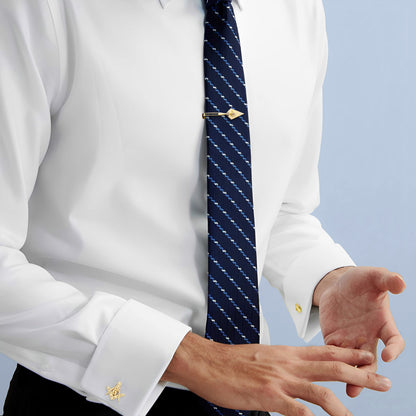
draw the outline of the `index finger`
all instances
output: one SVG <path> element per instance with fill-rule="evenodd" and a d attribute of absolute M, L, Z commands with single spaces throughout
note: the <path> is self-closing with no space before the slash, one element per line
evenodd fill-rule
<path fill-rule="evenodd" d="M 357 368 L 340 362 L 331 362 L 312 362 L 309 366 L 305 367 L 303 377 L 311 381 L 338 381 L 347 383 L 351 385 L 359 386 L 378 391 L 388 391 L 391 385 L 390 380 L 378 374 L 367 371 L 361 368 Z"/>
<path fill-rule="evenodd" d="M 403 338 L 400 334 L 395 325 L 392 316 L 382 328 L 380 333 L 380 337 L 385 345 L 381 355 L 384 362 L 389 362 L 397 358 L 405 348 L 405 342 Z"/>
<path fill-rule="evenodd" d="M 374 354 L 367 350 L 355 349 L 334 346 L 332 345 L 323 346 L 301 347 L 298 353 L 300 358 L 309 361 L 338 361 L 355 366 L 355 365 L 359 366 L 368 365 L 374 362 L 375 358 Z"/>

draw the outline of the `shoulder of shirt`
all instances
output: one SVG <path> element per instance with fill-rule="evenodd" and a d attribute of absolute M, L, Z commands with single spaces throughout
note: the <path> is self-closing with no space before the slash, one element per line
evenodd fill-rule
<path fill-rule="evenodd" d="M 19 27 L 22 32 L 28 31 L 34 29 L 42 30 L 42 28 L 49 29 L 52 25 L 52 17 L 50 12 L 48 0 L 0 0 L 0 17 L 1 21 L 9 24 L 13 28 Z"/>
<path fill-rule="evenodd" d="M 35 13 L 41 9 L 48 7 L 48 0 L 1 0 L 0 5 L 0 13 L 9 15 L 10 17 L 14 16 L 29 17 L 31 16 L 27 14 L 30 10 L 33 13 Z"/>
<path fill-rule="evenodd" d="M 22 53 L 26 54 L 40 75 L 52 109 L 54 108 L 61 77 L 60 70 L 60 61 L 59 48 L 55 24 L 50 7 L 49 0 L 0 0 L 0 48 L 4 54 L 8 59 L 9 66 L 20 65 L 23 72 L 23 66 L 26 65 L 29 71 L 30 62 L 21 60 L 13 51 L 16 49 L 20 49 Z"/>

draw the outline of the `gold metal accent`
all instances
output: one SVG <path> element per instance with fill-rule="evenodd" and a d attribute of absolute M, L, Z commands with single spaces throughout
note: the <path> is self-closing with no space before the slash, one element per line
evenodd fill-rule
<path fill-rule="evenodd" d="M 300 305 L 296 303 L 295 306 L 296 311 L 299 313 L 303 312 L 302 311 L 302 309 Z"/>
<path fill-rule="evenodd" d="M 218 112 L 207 112 L 202 114 L 202 118 L 205 119 L 208 117 L 221 116 L 227 116 L 230 120 L 234 120 L 234 119 L 239 117 L 245 113 L 243 113 L 241 112 L 231 108 L 226 113 Z"/>
<path fill-rule="evenodd" d="M 118 382 L 115 386 L 111 388 L 108 386 L 106 387 L 107 391 L 106 395 L 108 395 L 111 401 L 116 399 L 120 402 L 120 398 L 125 396 L 126 395 L 120 392 L 122 382 Z"/>

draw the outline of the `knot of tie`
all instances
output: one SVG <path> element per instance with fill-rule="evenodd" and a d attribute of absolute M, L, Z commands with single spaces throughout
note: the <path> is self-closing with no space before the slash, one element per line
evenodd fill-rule
<path fill-rule="evenodd" d="M 206 0 L 206 7 L 209 8 L 214 8 L 218 6 L 219 5 L 226 5 L 224 6 L 231 4 L 232 0 Z"/>

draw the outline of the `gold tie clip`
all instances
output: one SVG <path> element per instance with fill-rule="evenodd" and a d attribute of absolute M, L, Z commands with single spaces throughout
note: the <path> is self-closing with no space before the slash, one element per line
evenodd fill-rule
<path fill-rule="evenodd" d="M 202 118 L 205 119 L 208 117 L 221 116 L 226 116 L 231 120 L 232 120 L 239 117 L 244 114 L 245 113 L 243 113 L 231 108 L 226 113 L 218 112 L 206 112 L 202 114 Z"/>

